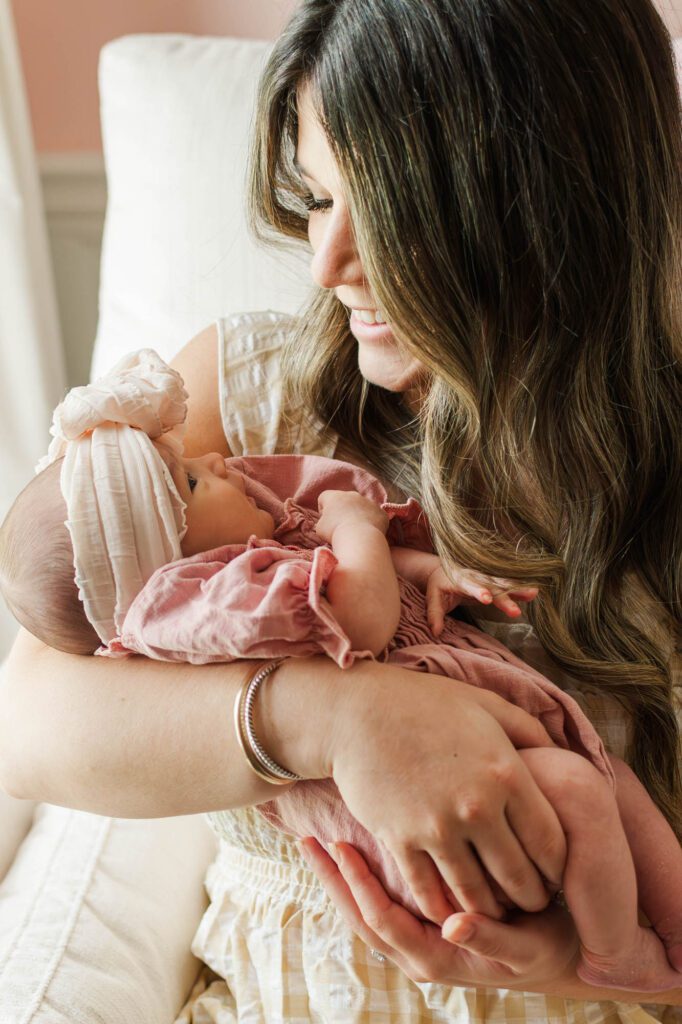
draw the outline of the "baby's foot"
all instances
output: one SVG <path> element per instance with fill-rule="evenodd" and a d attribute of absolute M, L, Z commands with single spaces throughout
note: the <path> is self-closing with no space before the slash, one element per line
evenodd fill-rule
<path fill-rule="evenodd" d="M 665 947 L 653 929 L 639 927 L 635 934 L 635 941 L 630 949 L 620 952 L 618 956 L 607 957 L 592 953 L 581 946 L 581 960 L 577 967 L 577 975 L 584 981 L 595 986 L 642 992 L 660 992 L 682 986 L 682 975 L 671 967 Z"/>

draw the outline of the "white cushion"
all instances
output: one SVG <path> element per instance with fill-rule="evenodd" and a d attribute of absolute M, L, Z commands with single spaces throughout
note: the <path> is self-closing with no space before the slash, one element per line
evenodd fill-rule
<path fill-rule="evenodd" d="M 124 353 L 139 346 L 152 346 L 168 359 L 197 332 L 218 317 L 243 310 L 271 308 L 294 313 L 310 289 L 308 258 L 301 245 L 299 257 L 272 253 L 251 240 L 246 229 L 244 193 L 247 149 L 257 78 L 271 44 L 267 42 L 171 35 L 128 36 L 105 45 L 101 53 L 99 74 L 102 130 L 108 188 L 108 201 L 101 263 L 100 314 L 92 368 L 93 377 L 104 371 Z"/>
<path fill-rule="evenodd" d="M 4 878 L 13 861 L 21 843 L 31 827 L 36 806 L 36 801 L 16 799 L 0 790 L 0 881 Z"/>
<path fill-rule="evenodd" d="M 150 820 L 108 818 L 44 804 L 37 809 L 35 823 L 0 888 L 0 1024 L 171 1024 L 190 991 L 202 964 L 190 952 L 190 942 L 207 903 L 202 884 L 206 868 L 215 854 L 216 839 L 202 815 Z"/>
<path fill-rule="evenodd" d="M 19 846 L 31 827 L 36 806 L 36 801 L 17 799 L 0 790 L 0 882 L 4 878 L 14 859 Z M 0 664 L 0 678 L 4 669 L 4 664 Z"/>

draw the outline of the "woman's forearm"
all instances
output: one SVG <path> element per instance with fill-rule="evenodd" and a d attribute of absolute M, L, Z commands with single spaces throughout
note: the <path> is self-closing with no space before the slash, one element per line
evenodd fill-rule
<path fill-rule="evenodd" d="M 120 817 L 151 817 L 189 814 L 265 802 L 286 789 L 260 780 L 246 763 L 233 728 L 233 700 L 254 662 L 199 666 L 158 662 L 139 657 L 119 660 L 73 656 L 51 650 L 22 631 L 6 664 L 0 690 L 0 785 L 13 795 Z M 321 777 L 327 749 L 327 729 L 332 723 L 336 697 L 344 693 L 352 680 L 344 672 L 344 687 L 337 686 L 341 672 L 329 659 L 321 657 L 286 662 L 262 687 L 256 703 L 255 730 L 266 750 L 284 766 L 305 777 Z M 269 695 L 277 688 L 274 705 Z"/>

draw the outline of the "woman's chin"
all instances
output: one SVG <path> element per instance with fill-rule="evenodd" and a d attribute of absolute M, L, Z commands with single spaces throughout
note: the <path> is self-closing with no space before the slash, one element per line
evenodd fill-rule
<path fill-rule="evenodd" d="M 363 377 L 370 383 L 389 391 L 403 393 L 414 387 L 423 372 L 423 368 L 419 362 L 411 357 L 400 354 L 396 349 L 394 344 L 368 345 L 358 341 L 358 367 Z"/>

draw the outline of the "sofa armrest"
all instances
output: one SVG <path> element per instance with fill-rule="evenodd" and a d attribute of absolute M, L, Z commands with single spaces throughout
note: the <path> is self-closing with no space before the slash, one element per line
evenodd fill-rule
<path fill-rule="evenodd" d="M 216 839 L 203 815 L 150 820 L 109 818 L 41 803 L 35 813 L 35 820 L 0 887 L 0 1021 L 29 1021 L 33 1024 L 71 1024 L 75 1021 L 96 1021 L 106 1024 L 172 1024 L 194 983 L 201 966 L 189 948 L 207 902 L 203 886 L 205 872 L 216 851 Z"/>
<path fill-rule="evenodd" d="M 4 879 L 12 863 L 23 840 L 32 826 L 35 810 L 37 805 L 35 801 L 17 799 L 0 790 L 0 882 Z"/>

